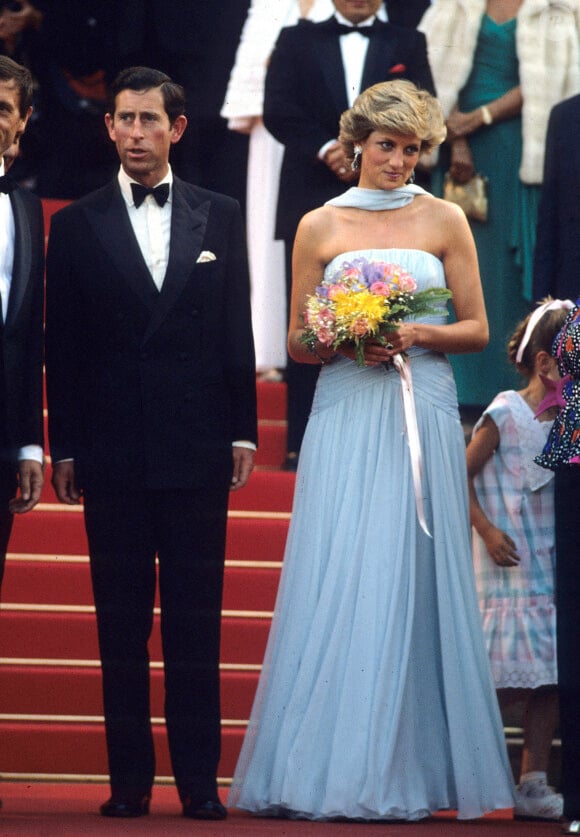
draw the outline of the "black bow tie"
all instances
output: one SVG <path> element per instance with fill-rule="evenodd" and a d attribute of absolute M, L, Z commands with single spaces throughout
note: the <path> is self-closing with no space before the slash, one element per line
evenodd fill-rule
<path fill-rule="evenodd" d="M 370 38 L 373 33 L 375 28 L 374 24 L 364 26 L 348 25 L 340 23 L 337 18 L 334 18 L 334 22 L 333 31 L 340 35 L 346 35 L 355 32 L 364 36 Z"/>
<path fill-rule="evenodd" d="M 136 183 L 130 183 L 134 202 L 136 208 L 139 208 L 148 195 L 152 195 L 159 206 L 164 206 L 169 196 L 169 183 L 163 183 L 153 188 L 144 186 Z"/>
<path fill-rule="evenodd" d="M 12 192 L 16 187 L 17 189 L 17 184 L 14 180 L 4 174 L 3 176 L 0 176 L 0 193 L 8 193 Z"/>

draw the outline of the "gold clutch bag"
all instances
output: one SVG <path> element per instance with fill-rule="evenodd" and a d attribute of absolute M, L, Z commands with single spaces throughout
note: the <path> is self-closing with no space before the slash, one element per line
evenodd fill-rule
<path fill-rule="evenodd" d="M 444 179 L 443 198 L 461 206 L 468 218 L 482 222 L 486 221 L 488 216 L 488 196 L 487 192 L 488 178 L 480 174 L 476 174 L 466 183 L 456 183 L 447 171 Z"/>

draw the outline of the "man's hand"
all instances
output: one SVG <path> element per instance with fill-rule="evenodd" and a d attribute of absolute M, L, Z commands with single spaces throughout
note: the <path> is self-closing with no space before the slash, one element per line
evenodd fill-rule
<path fill-rule="evenodd" d="M 75 505 L 79 503 L 80 499 L 80 492 L 76 486 L 74 464 L 75 463 L 71 460 L 54 463 L 53 466 L 52 485 L 60 502 L 71 505 Z"/>
<path fill-rule="evenodd" d="M 337 141 L 330 146 L 325 153 L 323 158 L 324 162 L 342 182 L 349 183 L 358 178 L 358 173 L 352 170 L 350 162 L 347 158 L 343 147 L 341 143 Z"/>
<path fill-rule="evenodd" d="M 19 480 L 19 493 L 9 503 L 9 509 L 12 514 L 23 514 L 31 510 L 39 501 L 44 481 L 43 465 L 35 460 L 23 459 L 18 462 Z"/>
<path fill-rule="evenodd" d="M 253 462 L 254 456 L 254 451 L 248 448 L 237 446 L 232 446 L 233 463 L 233 467 L 230 490 L 237 490 L 245 486 L 250 476 L 254 466 Z"/>

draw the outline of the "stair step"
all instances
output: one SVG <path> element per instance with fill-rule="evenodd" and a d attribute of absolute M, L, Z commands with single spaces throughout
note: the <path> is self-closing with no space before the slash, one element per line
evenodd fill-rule
<path fill-rule="evenodd" d="M 262 382 L 258 381 L 256 387 L 257 394 L 258 414 L 260 420 L 279 421 L 285 421 L 287 412 L 287 393 L 286 384 L 282 382 Z"/>
<path fill-rule="evenodd" d="M 2 610 L 2 657 L 32 657 L 42 659 L 98 659 L 98 648 L 96 626 L 94 613 L 46 612 L 26 612 Z M 242 664 L 262 664 L 270 623 L 267 613 L 264 617 L 246 616 L 225 616 L 222 621 L 221 659 L 223 663 Z M 162 659 L 158 614 L 155 618 L 149 647 L 151 659 L 157 661 Z"/>
<path fill-rule="evenodd" d="M 88 558 L 80 557 L 74 562 L 52 557 L 25 560 L 10 556 L 7 561 L 7 568 L 3 585 L 2 594 L 5 605 L 20 603 L 27 605 L 93 605 L 93 600 Z M 279 568 L 259 567 L 257 562 L 255 567 L 226 566 L 224 586 L 223 606 L 224 610 L 273 610 L 279 578 Z M 156 605 L 159 606 L 159 592 L 157 588 Z"/>
<path fill-rule="evenodd" d="M 100 664 L 95 660 L 93 666 L 15 665 L 8 662 L 0 666 L 0 715 L 12 714 L 35 715 L 70 715 L 99 716 L 103 714 Z M 222 670 L 220 674 L 222 717 L 247 720 L 251 710 L 259 675 L 259 669 L 249 671 L 239 670 Z M 161 666 L 151 668 L 151 712 L 154 717 L 162 716 L 164 711 L 164 673 Z"/>
<path fill-rule="evenodd" d="M 41 505 L 26 515 L 15 518 L 10 544 L 11 553 L 38 553 L 57 556 L 74 555 L 86 555 L 88 551 L 82 511 L 82 507 L 67 507 L 59 506 L 46 511 Z M 233 510 L 228 521 L 226 556 L 227 560 L 248 561 L 282 561 L 289 519 L 289 512 L 271 512 L 263 515 L 259 512 L 244 512 Z"/>
<path fill-rule="evenodd" d="M 108 770 L 103 722 L 82 723 L 50 721 L 15 721 L 1 720 L 0 725 L 0 738 L 2 742 L 3 775 L 10 773 L 59 775 L 63 774 L 108 775 Z M 226 725 L 222 729 L 222 755 L 218 770 L 219 779 L 232 777 L 246 727 Z M 154 722 L 153 731 L 156 755 L 156 775 L 172 776 L 164 724 Z"/>

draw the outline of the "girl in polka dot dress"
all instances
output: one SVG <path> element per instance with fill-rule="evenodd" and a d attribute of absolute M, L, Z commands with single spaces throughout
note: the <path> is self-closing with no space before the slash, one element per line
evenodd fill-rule
<path fill-rule="evenodd" d="M 508 344 L 508 357 L 528 383 L 522 390 L 499 392 L 475 426 L 467 451 L 474 564 L 485 638 L 498 697 L 503 708 L 515 702 L 523 706 L 522 724 L 524 732 L 520 778 L 516 791 L 515 815 L 522 818 L 559 819 L 562 815 L 562 797 L 547 784 L 547 768 L 557 717 L 556 613 L 554 599 L 554 525 L 553 474 L 533 461 L 546 442 L 556 410 L 543 411 L 540 421 L 534 417 L 546 394 L 546 385 L 559 379 L 557 364 L 551 353 L 552 344 L 568 312 L 568 303 L 549 299 L 518 325 Z"/>

